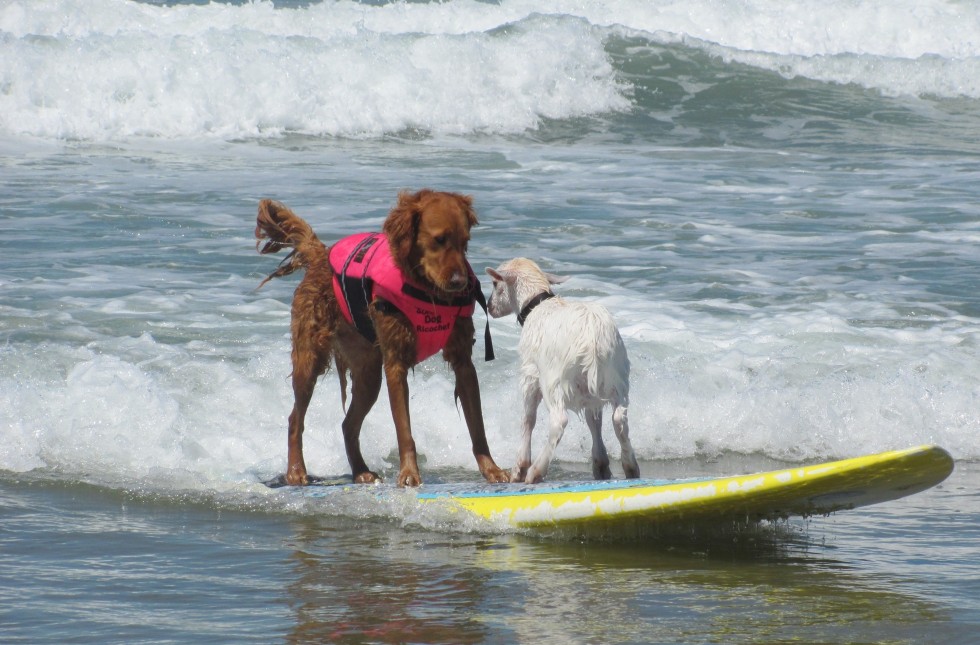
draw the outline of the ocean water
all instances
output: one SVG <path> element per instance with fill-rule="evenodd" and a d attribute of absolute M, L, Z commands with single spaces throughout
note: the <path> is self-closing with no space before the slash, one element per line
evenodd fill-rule
<path fill-rule="evenodd" d="M 8 0 L 0 3 L 0 633 L 3 642 L 903 642 L 971 643 L 980 631 L 980 250 L 980 6 L 950 0 L 805 2 L 614 0 L 387 2 L 141 2 L 118 0 Z M 285 421 L 290 410 L 289 307 L 295 277 L 256 288 L 277 262 L 256 253 L 252 234 L 258 199 L 275 197 L 307 219 L 324 241 L 379 227 L 400 190 L 426 187 L 472 194 L 480 218 L 469 251 L 477 272 L 520 254 L 569 279 L 560 295 L 600 302 L 614 312 L 632 361 L 630 427 L 644 475 L 676 477 L 745 472 L 932 443 L 951 451 L 957 470 L 942 486 L 906 499 L 832 516 L 753 527 L 703 527 L 607 541 L 523 535 L 390 507 L 301 504 L 261 484 L 285 469 Z M 433 358 L 417 367 L 410 383 L 414 432 L 429 482 L 478 479 L 448 370 Z M 496 362 L 478 364 L 489 442 L 498 464 L 510 467 L 517 444 L 516 322 L 493 320 Z M 315 475 L 346 474 L 336 378 L 326 375 L 307 417 L 306 460 Z M 361 434 L 368 465 L 392 477 L 398 465 L 384 394 Z M 554 478 L 589 477 L 589 435 L 581 419 L 573 419 L 556 454 Z"/>

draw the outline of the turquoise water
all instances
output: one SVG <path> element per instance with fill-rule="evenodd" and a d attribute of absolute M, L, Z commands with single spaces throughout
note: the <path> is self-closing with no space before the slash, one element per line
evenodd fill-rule
<path fill-rule="evenodd" d="M 657 2 L 174 3 L 53 0 L 0 5 L 0 634 L 5 642 L 526 642 L 536 640 L 578 642 L 969 642 L 980 623 L 977 501 L 980 190 L 980 12 L 964 2 L 873 3 Z M 469 254 L 477 273 L 517 255 L 532 257 L 550 272 L 572 276 L 560 294 L 600 302 L 614 312 L 632 361 L 630 426 L 644 477 L 682 477 L 749 472 L 932 443 L 949 449 L 958 467 L 943 487 L 872 508 L 778 526 L 697 528 L 606 543 L 507 533 L 397 507 L 297 505 L 260 484 L 284 470 L 289 391 L 289 305 L 294 278 L 256 288 L 277 262 L 255 253 L 252 234 L 258 199 L 278 198 L 309 220 L 324 241 L 379 227 L 399 190 L 426 187 L 470 193 L 480 216 Z M 417 367 L 410 383 L 414 432 L 428 481 L 473 481 L 477 475 L 447 369 L 435 358 Z M 520 421 L 515 374 L 519 328 L 513 320 L 493 320 L 496 362 L 478 365 L 489 442 L 498 464 L 512 464 Z M 330 477 L 346 474 L 336 380 L 326 377 L 307 417 L 306 458 L 312 473 Z M 397 461 L 384 397 L 365 422 L 363 449 L 370 467 L 391 476 Z M 556 454 L 555 478 L 588 477 L 590 439 L 583 422 L 574 418 Z"/>

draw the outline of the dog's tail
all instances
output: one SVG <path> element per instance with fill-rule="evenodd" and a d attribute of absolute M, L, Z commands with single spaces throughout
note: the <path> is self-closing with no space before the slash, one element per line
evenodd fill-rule
<path fill-rule="evenodd" d="M 263 199 L 259 204 L 255 231 L 256 247 L 260 254 L 268 254 L 275 253 L 286 247 L 293 248 L 292 252 L 284 258 L 277 269 L 263 280 L 258 289 L 272 279 L 289 275 L 312 264 L 326 261 L 326 248 L 313 231 L 309 224 L 281 203 L 270 199 Z M 263 239 L 267 241 L 262 245 Z"/>

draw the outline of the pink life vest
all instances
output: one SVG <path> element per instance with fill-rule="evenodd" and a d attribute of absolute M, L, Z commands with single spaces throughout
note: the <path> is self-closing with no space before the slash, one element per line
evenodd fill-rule
<path fill-rule="evenodd" d="M 439 299 L 425 289 L 408 280 L 401 272 L 392 257 L 386 235 L 382 233 L 361 233 L 341 239 L 329 250 L 329 261 L 334 272 L 333 286 L 335 295 L 346 320 L 354 325 L 363 336 L 372 342 L 376 341 L 376 333 L 367 312 L 369 305 L 375 300 L 375 306 L 385 307 L 384 302 L 390 303 L 405 315 L 412 324 L 416 337 L 416 361 L 420 362 L 445 348 L 457 317 L 472 317 L 477 297 L 482 303 L 483 297 L 478 280 L 468 262 L 467 267 L 470 278 L 470 288 L 463 294 L 449 301 Z M 487 356 L 493 356 L 491 347 Z"/>

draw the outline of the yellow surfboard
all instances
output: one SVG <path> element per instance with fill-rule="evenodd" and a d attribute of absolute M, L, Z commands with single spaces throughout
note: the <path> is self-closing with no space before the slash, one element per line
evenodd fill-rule
<path fill-rule="evenodd" d="M 395 514 L 414 508 L 460 512 L 497 526 L 534 529 L 563 528 L 611 531 L 639 526 L 693 523 L 748 522 L 825 514 L 893 500 L 919 492 L 941 483 L 953 471 L 954 463 L 948 452 L 938 446 L 923 446 L 831 462 L 737 476 L 675 480 L 649 479 L 597 481 L 555 481 L 532 485 L 516 484 L 458 483 L 425 484 L 417 489 L 401 489 L 392 484 L 353 485 L 349 477 L 321 480 L 305 487 L 288 487 L 280 480 L 266 483 L 271 487 L 283 489 L 283 494 L 336 502 L 329 507 L 342 513 L 348 508 L 401 509 Z"/>
<path fill-rule="evenodd" d="M 922 446 L 913 448 L 812 465 L 752 474 L 708 479 L 674 480 L 629 480 L 543 483 L 535 485 L 467 485 L 449 484 L 423 485 L 416 495 L 421 502 L 449 504 L 497 523 L 526 528 L 616 525 L 616 523 L 739 520 L 752 521 L 829 513 L 897 499 L 929 488 L 943 481 L 953 471 L 953 460 L 947 451 L 937 446 Z"/>

